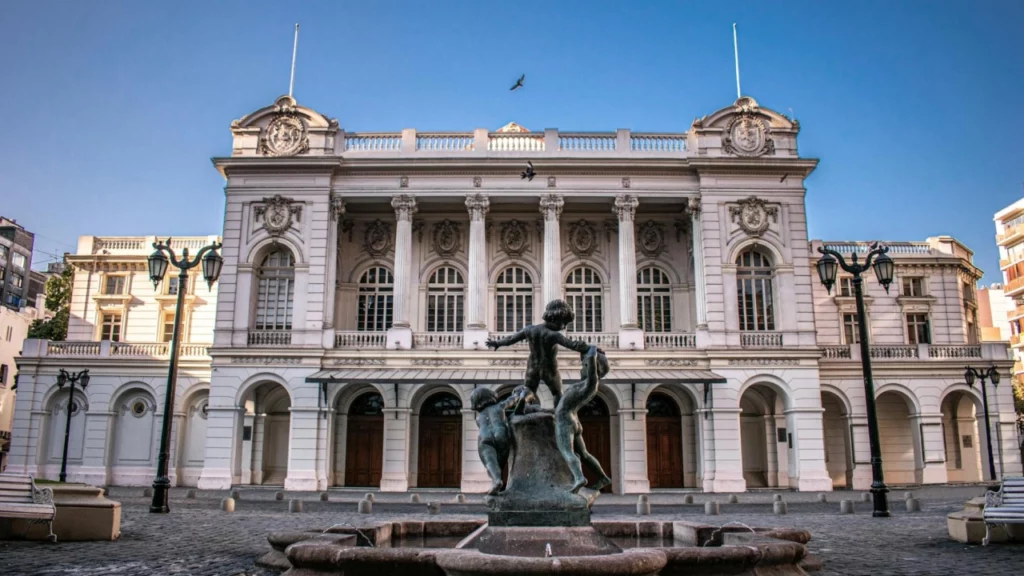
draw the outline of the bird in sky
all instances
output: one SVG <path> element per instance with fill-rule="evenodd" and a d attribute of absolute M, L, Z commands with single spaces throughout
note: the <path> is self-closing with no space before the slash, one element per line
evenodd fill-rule
<path fill-rule="evenodd" d="M 531 182 L 536 174 L 533 167 L 532 162 L 528 161 L 528 167 L 523 171 L 521 175 L 521 179 L 527 179 Z"/>
<path fill-rule="evenodd" d="M 784 174 L 780 179 L 780 183 L 784 182 L 788 177 L 788 173 L 786 174 Z"/>
<path fill-rule="evenodd" d="M 523 83 L 525 78 L 525 74 L 522 74 L 518 79 L 514 85 L 510 88 L 510 91 L 514 91 L 522 87 L 523 87 Z"/>

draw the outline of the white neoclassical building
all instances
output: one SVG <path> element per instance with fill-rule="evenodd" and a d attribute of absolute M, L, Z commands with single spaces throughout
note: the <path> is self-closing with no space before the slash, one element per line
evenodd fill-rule
<path fill-rule="evenodd" d="M 212 290 L 196 278 L 185 288 L 165 283 L 154 291 L 144 272 L 152 238 L 83 238 L 71 261 L 76 273 L 68 342 L 28 341 L 23 352 L 10 468 L 51 477 L 59 464 L 65 410 L 73 410 L 70 476 L 98 484 L 146 484 L 152 480 L 167 361 L 167 320 L 174 291 L 187 288 L 186 338 L 174 414 L 173 481 L 215 490 L 248 483 L 318 491 L 332 486 L 377 487 L 388 492 L 440 487 L 480 493 L 490 485 L 476 452 L 476 427 L 468 399 L 475 386 L 509 392 L 523 377 L 527 349 L 486 350 L 485 340 L 539 321 L 546 301 L 563 297 L 576 312 L 568 335 L 601 345 L 613 366 L 596 399 L 581 412 L 587 445 L 609 471 L 618 494 L 688 488 L 719 492 L 765 487 L 823 490 L 870 485 L 866 408 L 851 286 L 844 277 L 830 296 L 815 277 L 816 242 L 807 239 L 804 180 L 818 162 L 797 154 L 798 123 L 745 97 L 675 133 L 529 131 L 517 125 L 464 132 L 347 133 L 334 120 L 284 97 L 232 124 L 232 153 L 213 160 L 227 182 L 222 277 Z M 1009 387 L 989 387 L 991 432 L 984 427 L 979 389 L 964 383 L 964 365 L 1012 367 L 1006 343 L 979 344 L 973 288 L 981 275 L 966 247 L 950 237 L 891 243 L 897 277 L 888 294 L 869 277 L 867 306 L 885 470 L 892 484 L 971 482 L 987 477 L 987 443 L 990 433 L 999 473 L 1021 473 Z M 92 384 L 71 401 L 54 383 L 58 368 L 91 369 Z M 564 381 L 578 379 L 578 358 L 568 350 L 560 356 Z M 867 253 L 867 242 L 826 242 L 845 253 Z M 178 244 L 201 246 L 211 238 L 180 238 Z M 536 175 L 522 176 L 530 161 Z"/>

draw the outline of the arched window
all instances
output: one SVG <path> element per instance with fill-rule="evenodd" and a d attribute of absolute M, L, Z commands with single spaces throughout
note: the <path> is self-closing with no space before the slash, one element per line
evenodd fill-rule
<path fill-rule="evenodd" d="M 671 299 L 671 286 L 667 275 L 657 267 L 649 266 L 637 271 L 637 316 L 640 328 L 647 332 L 670 332 L 672 328 Z"/>
<path fill-rule="evenodd" d="M 770 331 L 775 330 L 772 280 L 774 272 L 770 258 L 758 249 L 751 248 L 740 254 L 736 261 L 737 293 L 740 330 L 747 331 Z"/>
<path fill-rule="evenodd" d="M 571 271 L 566 280 L 565 291 L 566 301 L 575 314 L 575 320 L 566 328 L 566 332 L 601 332 L 603 328 L 602 286 L 600 276 L 592 267 L 582 266 Z"/>
<path fill-rule="evenodd" d="M 358 415 L 369 416 L 382 415 L 384 404 L 382 396 L 378 393 L 374 392 L 370 392 L 361 395 L 353 401 L 348 411 L 349 415 Z"/>
<path fill-rule="evenodd" d="M 370 267 L 361 277 L 359 281 L 357 327 L 358 331 L 386 331 L 392 326 L 394 279 L 391 271 L 383 267 Z"/>
<path fill-rule="evenodd" d="M 294 259 L 292 253 L 284 248 L 276 248 L 264 257 L 257 271 L 258 281 L 258 288 L 254 328 L 260 330 L 292 330 L 292 313 L 294 294 Z"/>
<path fill-rule="evenodd" d="M 427 332 L 459 332 L 463 330 L 464 303 L 464 284 L 463 277 L 457 269 L 445 266 L 438 269 L 431 274 L 428 282 L 427 305 Z"/>
<path fill-rule="evenodd" d="M 425 401 L 420 411 L 420 415 L 425 417 L 452 416 L 460 416 L 462 407 L 461 402 L 455 395 L 443 392 L 434 395 Z"/>
<path fill-rule="evenodd" d="M 679 417 L 679 409 L 675 402 L 666 395 L 658 393 L 654 393 L 649 396 L 646 403 L 646 409 L 648 417 L 659 417 L 674 418 Z"/>
<path fill-rule="evenodd" d="M 496 319 L 495 326 L 497 332 L 515 332 L 531 322 L 533 317 L 533 282 L 529 272 L 519 266 L 512 266 L 500 273 L 495 286 L 496 296 Z"/>

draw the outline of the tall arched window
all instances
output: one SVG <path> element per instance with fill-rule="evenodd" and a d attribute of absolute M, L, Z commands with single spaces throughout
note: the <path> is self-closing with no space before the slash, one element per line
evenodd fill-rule
<path fill-rule="evenodd" d="M 737 293 L 740 330 L 747 331 L 775 331 L 772 278 L 774 273 L 771 259 L 758 249 L 752 248 L 740 254 L 736 261 Z"/>
<path fill-rule="evenodd" d="M 386 331 L 392 326 L 394 279 L 391 271 L 383 267 L 372 267 L 363 273 L 359 281 L 357 327 L 358 331 Z"/>
<path fill-rule="evenodd" d="M 445 266 L 434 271 L 431 275 L 428 282 L 427 305 L 427 332 L 459 332 L 463 330 L 464 303 L 464 284 L 463 277 L 457 269 Z"/>
<path fill-rule="evenodd" d="M 670 332 L 672 328 L 671 297 L 671 286 L 667 275 L 657 267 L 649 266 L 637 271 L 637 317 L 641 329 L 647 332 Z"/>
<path fill-rule="evenodd" d="M 531 322 L 533 317 L 533 281 L 528 271 L 519 266 L 512 266 L 500 273 L 495 286 L 496 296 L 496 318 L 495 327 L 498 332 L 512 332 L 520 329 Z"/>
<path fill-rule="evenodd" d="M 288 249 L 279 247 L 267 254 L 263 259 L 257 271 L 258 287 L 254 328 L 258 330 L 290 330 L 292 326 L 292 313 L 294 294 L 294 257 Z"/>
<path fill-rule="evenodd" d="M 592 267 L 582 266 L 571 271 L 566 279 L 565 292 L 567 302 L 575 314 L 574 322 L 566 328 L 566 332 L 601 332 L 603 328 L 602 286 L 600 276 Z"/>

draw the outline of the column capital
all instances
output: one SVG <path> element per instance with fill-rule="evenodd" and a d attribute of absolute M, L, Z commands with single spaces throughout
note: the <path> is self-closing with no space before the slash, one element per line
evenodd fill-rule
<path fill-rule="evenodd" d="M 701 210 L 701 201 L 700 197 L 689 197 L 687 205 L 687 211 L 691 217 L 695 218 L 699 218 Z"/>
<path fill-rule="evenodd" d="M 340 195 L 332 195 L 330 198 L 330 212 L 333 219 L 338 220 L 346 213 L 346 207 L 344 201 Z"/>
<path fill-rule="evenodd" d="M 391 204 L 395 211 L 397 221 L 411 221 L 412 217 L 418 210 L 416 199 L 413 195 L 394 195 Z"/>
<path fill-rule="evenodd" d="M 614 204 L 612 208 L 612 212 L 617 215 L 619 222 L 629 222 L 633 221 L 636 208 L 639 204 L 638 200 L 635 196 L 627 194 L 622 194 L 615 197 Z"/>
<path fill-rule="evenodd" d="M 470 215 L 471 221 L 482 221 L 488 212 L 489 210 L 489 199 L 487 196 L 480 194 L 466 196 L 465 204 Z"/>
<path fill-rule="evenodd" d="M 543 215 L 545 221 L 556 221 L 560 218 L 564 205 L 564 200 L 563 196 L 555 194 L 541 195 L 539 209 Z"/>

